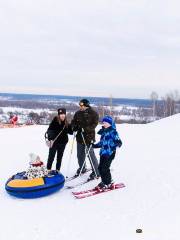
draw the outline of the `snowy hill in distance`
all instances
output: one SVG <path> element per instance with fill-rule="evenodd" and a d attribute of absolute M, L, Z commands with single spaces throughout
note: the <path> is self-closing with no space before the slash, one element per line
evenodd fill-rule
<path fill-rule="evenodd" d="M 138 239 L 149 240 L 177 240 L 180 236 L 179 224 L 180 220 L 180 209 L 179 205 L 180 199 L 180 154 L 179 150 L 180 136 L 180 114 L 179 114 L 145 125 L 130 125 L 126 124 L 116 125 L 123 142 L 122 148 L 118 150 L 116 157 L 112 165 L 112 173 L 113 177 L 116 182 L 124 182 L 126 186 L 125 188 L 85 199 L 79 200 L 74 199 L 70 190 L 65 189 L 44 198 L 27 200 L 14 198 L 10 196 L 5 192 L 4 187 L 5 183 L 9 176 L 17 172 L 24 170 L 28 167 L 29 158 L 28 154 L 32 152 L 39 154 L 42 160 L 46 163 L 48 150 L 44 142 L 44 136 L 47 126 L 32 126 L 10 129 L 0 129 L 0 143 L 1 149 L 0 166 L 1 184 L 0 195 L 0 209 L 1 215 L 0 224 L 1 228 L 0 235 L 1 240 L 84 240 L 100 239 L 107 240 L 111 239 L 134 240 Z M 72 143 L 72 138 L 70 135 L 70 139 L 63 159 L 62 174 L 67 175 L 67 164 L 70 158 L 70 151 Z M 74 174 L 77 168 L 76 149 L 75 145 L 71 160 L 70 176 Z M 77 189 L 91 188 L 97 184 L 97 180 Z M 136 233 L 136 228 L 140 228 L 144 231 L 141 233 Z M 96 153 L 98 157 L 98 149 Z"/>

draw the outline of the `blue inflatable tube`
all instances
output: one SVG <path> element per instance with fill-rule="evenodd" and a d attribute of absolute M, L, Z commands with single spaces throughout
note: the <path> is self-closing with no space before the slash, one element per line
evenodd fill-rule
<path fill-rule="evenodd" d="M 63 175 L 56 172 L 57 171 L 52 171 L 47 177 L 31 179 L 28 179 L 24 177 L 25 172 L 18 173 L 14 175 L 6 182 L 5 187 L 6 191 L 11 195 L 20 198 L 37 198 L 49 195 L 63 188 L 65 181 L 65 179 Z"/>

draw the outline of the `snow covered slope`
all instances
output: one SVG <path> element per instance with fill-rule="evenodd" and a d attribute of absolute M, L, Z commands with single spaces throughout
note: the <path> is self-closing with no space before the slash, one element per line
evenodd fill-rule
<path fill-rule="evenodd" d="M 39 154 L 42 160 L 46 163 L 48 150 L 44 143 L 44 138 L 45 126 L 31 126 L 23 128 L 9 129 L 0 129 L 0 211 L 1 215 L 0 222 L 1 229 L 0 234 L 0 239 L 5 240 L 70 240 L 114 239 L 131 240 L 137 239 L 154 240 L 177 240 L 180 236 L 179 224 L 180 220 L 180 154 L 179 150 L 180 138 L 180 113 L 171 117 L 145 125 L 129 125 L 125 124 L 117 126 L 119 132 L 123 142 L 122 148 L 118 150 L 116 157 L 112 165 L 112 173 L 115 181 L 125 183 L 126 188 L 95 196 L 90 198 L 79 200 L 74 199 L 70 190 L 62 190 L 53 195 L 38 199 L 26 200 L 13 198 L 6 193 L 4 189 L 5 183 L 9 176 L 19 171 L 25 170 L 28 166 L 29 158 L 28 154 L 32 152 Z M 70 158 L 70 151 L 72 144 L 72 136 L 70 140 L 63 159 L 62 174 L 67 175 L 67 164 Z M 73 175 L 77 168 L 76 149 L 74 148 L 73 154 L 71 160 L 70 175 Z M 85 186 L 77 189 L 90 188 L 99 183 L 94 181 Z M 136 233 L 137 228 L 143 229 L 143 233 Z"/>

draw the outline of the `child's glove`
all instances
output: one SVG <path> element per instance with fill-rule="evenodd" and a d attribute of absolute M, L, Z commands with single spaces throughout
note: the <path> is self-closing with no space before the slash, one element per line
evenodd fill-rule
<path fill-rule="evenodd" d="M 119 138 L 119 140 L 117 140 L 116 144 L 118 145 L 116 146 L 120 148 L 122 146 L 122 142 Z"/>
<path fill-rule="evenodd" d="M 96 144 L 92 143 L 92 148 L 96 148 Z"/>
<path fill-rule="evenodd" d="M 92 143 L 92 148 L 100 148 L 101 147 L 99 143 L 96 144 Z"/>

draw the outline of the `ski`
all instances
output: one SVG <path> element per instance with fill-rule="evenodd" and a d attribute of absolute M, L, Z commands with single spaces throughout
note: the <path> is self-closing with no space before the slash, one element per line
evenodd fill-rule
<path fill-rule="evenodd" d="M 87 190 L 77 192 L 73 192 L 72 191 L 73 195 L 77 195 L 90 193 L 98 190 L 95 188 Z M 115 188 L 119 188 L 123 186 L 121 185 L 125 185 L 122 183 L 117 183 L 116 185 L 115 183 Z"/>
<path fill-rule="evenodd" d="M 72 191 L 73 195 L 77 195 L 90 193 L 98 190 L 96 188 L 92 188 L 92 189 L 85 190 L 83 191 L 73 192 Z M 124 183 L 116 183 L 115 185 L 114 183 L 114 188 L 121 188 L 123 184 L 124 188 L 125 187 Z"/>
<path fill-rule="evenodd" d="M 87 169 L 85 173 L 83 173 L 80 175 L 75 175 L 70 177 L 66 177 L 66 182 L 72 181 L 73 180 L 79 177 L 80 177 L 80 176 L 85 174 L 91 170 L 91 168 L 90 168 L 88 169 Z"/>
<path fill-rule="evenodd" d="M 72 192 L 72 193 L 76 199 L 80 199 L 96 195 L 98 194 L 107 192 L 118 189 L 125 187 L 125 184 L 123 183 L 117 183 L 116 185 L 115 183 L 114 189 L 106 188 L 108 189 L 97 189 L 99 190 L 95 189 L 95 188 L 84 191 L 76 192 Z"/>
<path fill-rule="evenodd" d="M 76 176 L 67 177 L 65 181 L 68 182 L 77 178 L 79 176 L 74 175 Z"/>
<path fill-rule="evenodd" d="M 90 182 L 91 181 L 96 180 L 94 179 L 91 180 L 89 179 L 86 180 L 71 186 L 66 186 L 66 189 L 72 189 L 83 185 Z"/>
<path fill-rule="evenodd" d="M 66 178 L 65 182 L 68 182 L 73 180 L 81 176 L 78 175 L 73 175 L 75 176 L 67 177 Z M 89 168 L 85 170 L 87 171 L 85 173 L 81 173 L 81 175 L 83 175 L 92 170 L 93 169 Z M 113 169 L 110 170 L 113 171 Z M 82 184 L 81 183 L 81 185 L 82 185 Z"/>

